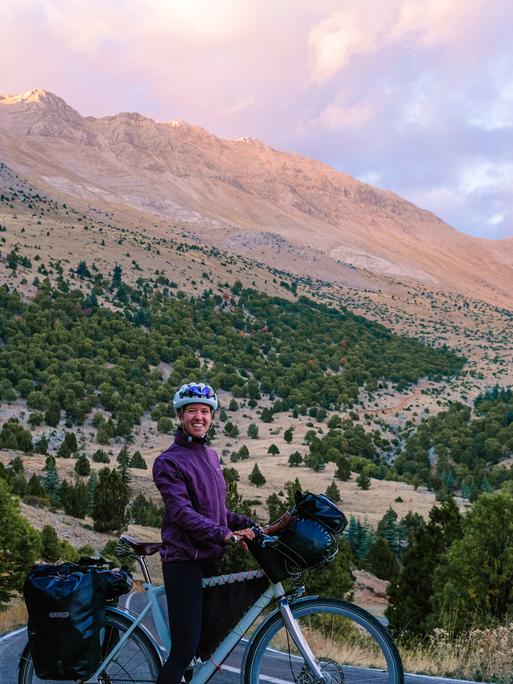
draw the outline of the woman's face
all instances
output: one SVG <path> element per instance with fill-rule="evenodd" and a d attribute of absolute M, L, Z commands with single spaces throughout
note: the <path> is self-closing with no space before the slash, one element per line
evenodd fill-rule
<path fill-rule="evenodd" d="M 194 437 L 203 437 L 208 431 L 212 423 L 212 415 L 210 407 L 204 404 L 198 403 L 196 404 L 190 404 L 185 406 L 182 413 L 182 422 L 185 432 Z"/>

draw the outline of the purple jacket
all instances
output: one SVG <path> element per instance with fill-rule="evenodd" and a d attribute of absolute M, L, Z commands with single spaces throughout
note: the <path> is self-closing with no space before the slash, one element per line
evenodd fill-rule
<path fill-rule="evenodd" d="M 163 561 L 190 560 L 206 560 L 210 562 L 219 562 L 223 554 L 224 539 L 230 530 L 242 529 L 254 525 L 253 521 L 245 516 L 228 511 L 226 507 L 226 485 L 216 452 L 205 444 L 197 440 L 190 441 L 182 431 L 178 430 L 173 444 L 156 458 L 153 468 L 153 479 L 162 496 L 165 506 L 162 528 L 162 540 L 161 555 Z"/>

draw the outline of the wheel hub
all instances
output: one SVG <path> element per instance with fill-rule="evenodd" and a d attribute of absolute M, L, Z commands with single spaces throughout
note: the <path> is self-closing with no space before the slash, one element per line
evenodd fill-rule
<path fill-rule="evenodd" d="M 333 660 L 327 658 L 316 661 L 322 673 L 325 684 L 344 684 L 345 680 L 342 665 Z M 307 666 L 304 665 L 296 681 L 300 684 L 316 684 L 317 679 Z"/>

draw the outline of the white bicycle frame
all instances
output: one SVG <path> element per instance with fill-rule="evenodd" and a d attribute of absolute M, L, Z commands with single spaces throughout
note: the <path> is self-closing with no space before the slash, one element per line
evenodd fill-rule
<path fill-rule="evenodd" d="M 290 636 L 309 668 L 315 675 L 318 681 L 325 681 L 322 673 L 316 662 L 311 650 L 303 636 L 300 628 L 291 611 L 289 600 L 281 583 L 270 583 L 268 587 L 246 612 L 232 630 L 227 634 L 207 661 L 203 663 L 191 680 L 190 684 L 205 684 L 220 669 L 222 664 L 259 616 L 274 599 L 278 599 L 278 607 Z M 103 660 L 95 672 L 83 684 L 94 684 L 98 682 L 101 673 L 105 668 L 117 655 L 125 645 L 132 632 L 138 627 L 144 631 L 164 661 L 169 653 L 171 645 L 169 630 L 158 599 L 165 594 L 165 588 L 151 583 L 143 558 L 139 558 L 146 580 L 143 586 L 147 597 L 147 603 L 139 615 L 135 616 L 125 609 L 117 608 L 118 613 L 133 620 L 131 625 Z M 229 583 L 264 576 L 263 571 L 259 570 L 207 578 L 203 580 L 203 587 Z M 142 623 L 144 619 L 150 612 L 163 646 L 162 648 Z M 247 644 L 246 649 L 251 645 L 251 639 Z"/>

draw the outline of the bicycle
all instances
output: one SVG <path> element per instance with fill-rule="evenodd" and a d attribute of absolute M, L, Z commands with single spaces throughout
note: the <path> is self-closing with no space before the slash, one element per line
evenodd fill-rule
<path fill-rule="evenodd" d="M 196 664 L 189 684 L 206 684 L 242 640 L 245 644 L 243 660 L 240 669 L 241 684 L 256 684 L 260 683 L 283 684 L 289 681 L 298 684 L 350 684 L 354 681 L 377 682 L 381 684 L 403 684 L 404 678 L 401 660 L 395 644 L 385 627 L 372 615 L 358 606 L 342 600 L 303 596 L 304 588 L 299 586 L 287 592 L 282 584 L 269 581 L 268 586 L 219 644 L 208 660 Z M 121 537 L 141 567 L 147 603 L 138 616 L 115 604 L 106 607 L 106 626 L 102 633 L 102 660 L 97 669 L 83 684 L 134 682 L 138 684 L 155 681 L 170 648 L 169 630 L 158 599 L 166 593 L 163 586 L 153 584 L 144 558 L 159 551 L 160 543 L 144 543 L 127 537 Z M 28 643 L 20 657 L 18 684 L 32 684 L 42 681 L 36 677 Z M 204 587 L 266 576 L 262 569 L 243 572 L 203 579 Z M 256 627 L 247 640 L 243 638 L 274 600 L 278 604 Z M 142 622 L 151 613 L 160 643 Z"/>

